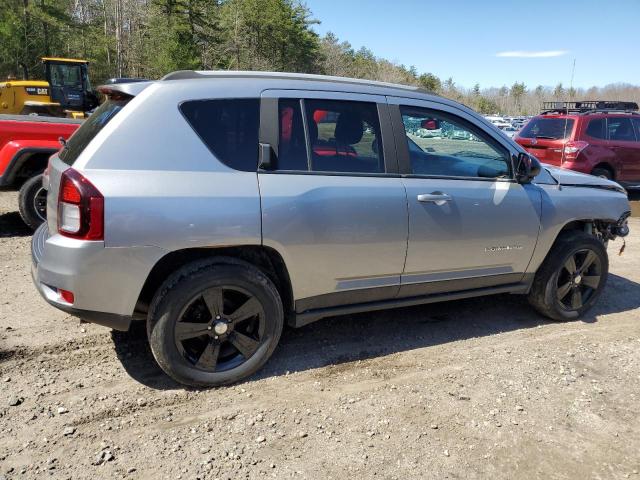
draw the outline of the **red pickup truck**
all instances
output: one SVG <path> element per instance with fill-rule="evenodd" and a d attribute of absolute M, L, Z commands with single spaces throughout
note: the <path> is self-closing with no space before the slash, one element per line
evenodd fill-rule
<path fill-rule="evenodd" d="M 34 229 L 44 221 L 46 214 L 46 191 L 42 190 L 41 180 L 42 174 L 47 165 L 48 157 L 60 149 L 60 138 L 67 139 L 81 124 L 82 120 L 36 116 L 0 115 L 0 190 L 19 190 L 19 209 L 21 216 L 27 225 Z"/>

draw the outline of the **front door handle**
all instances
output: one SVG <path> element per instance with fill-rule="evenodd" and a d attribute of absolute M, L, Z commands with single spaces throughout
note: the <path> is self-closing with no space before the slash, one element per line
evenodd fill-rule
<path fill-rule="evenodd" d="M 439 206 L 441 206 L 448 202 L 452 200 L 451 196 L 445 193 L 441 192 L 434 192 L 427 194 L 419 194 L 416 199 L 420 202 L 427 203 L 429 202 L 434 203 Z"/>

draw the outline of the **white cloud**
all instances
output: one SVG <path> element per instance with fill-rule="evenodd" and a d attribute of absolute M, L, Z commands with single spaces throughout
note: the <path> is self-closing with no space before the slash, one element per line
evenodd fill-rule
<path fill-rule="evenodd" d="M 507 51 L 495 53 L 497 57 L 503 57 L 526 58 L 538 58 L 557 57 L 565 55 L 570 52 L 566 50 L 550 50 L 548 51 Z"/>

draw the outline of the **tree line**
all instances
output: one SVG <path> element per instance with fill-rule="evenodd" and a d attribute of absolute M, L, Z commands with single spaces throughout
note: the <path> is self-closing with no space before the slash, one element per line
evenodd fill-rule
<path fill-rule="evenodd" d="M 510 86 L 463 88 L 451 78 L 442 79 L 431 73 L 418 72 L 415 67 L 402 65 L 377 56 L 367 48 L 356 49 L 330 32 L 321 38 L 312 27 L 319 22 L 300 0 L 0 0 L 0 79 L 21 76 L 25 66 L 31 78 L 42 78 L 40 56 L 84 58 L 90 61 L 90 75 L 95 85 L 111 77 L 159 78 L 172 71 L 186 69 L 265 70 L 328 74 L 415 85 L 461 102 L 483 113 L 533 114 L 538 112 L 542 101 L 593 99 L 640 101 L 640 87 L 621 84 L 577 90 L 558 83 L 555 87 L 540 86 L 529 87 L 519 81 Z"/>

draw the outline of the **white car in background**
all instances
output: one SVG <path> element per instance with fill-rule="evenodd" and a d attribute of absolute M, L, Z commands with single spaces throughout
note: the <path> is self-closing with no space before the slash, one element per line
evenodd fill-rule
<path fill-rule="evenodd" d="M 519 130 L 519 129 L 511 125 L 508 125 L 510 126 L 499 127 L 502 132 L 509 138 L 513 138 L 515 135 Z"/>

